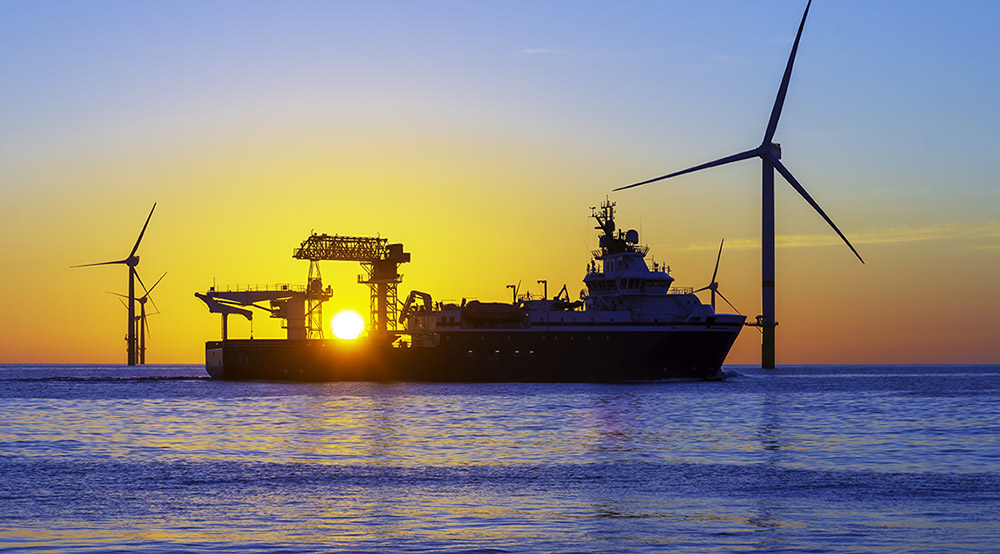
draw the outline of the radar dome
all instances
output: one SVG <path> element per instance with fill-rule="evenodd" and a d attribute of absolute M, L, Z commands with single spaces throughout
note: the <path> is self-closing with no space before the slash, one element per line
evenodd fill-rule
<path fill-rule="evenodd" d="M 639 238 L 638 233 L 635 229 L 631 229 L 626 232 L 625 239 L 627 243 L 635 244 L 639 242 Z"/>

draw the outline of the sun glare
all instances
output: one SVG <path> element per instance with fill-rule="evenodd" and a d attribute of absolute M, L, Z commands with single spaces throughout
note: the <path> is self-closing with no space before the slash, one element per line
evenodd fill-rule
<path fill-rule="evenodd" d="M 335 336 L 340 339 L 356 339 L 364 329 L 364 322 L 361 316 L 357 312 L 350 310 L 345 310 L 338 313 L 332 320 L 332 329 Z"/>

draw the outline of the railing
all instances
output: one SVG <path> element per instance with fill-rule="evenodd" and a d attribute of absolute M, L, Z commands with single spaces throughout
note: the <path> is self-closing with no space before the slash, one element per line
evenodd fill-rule
<path fill-rule="evenodd" d="M 666 291 L 670 294 L 693 294 L 695 288 L 691 287 L 672 287 Z"/>
<path fill-rule="evenodd" d="M 649 249 L 649 245 L 641 245 L 635 244 L 630 246 L 632 252 L 640 254 L 643 256 L 647 256 Z M 599 259 L 604 256 L 604 252 L 600 249 L 596 249 L 591 251 L 592 255 L 595 259 Z"/>
<path fill-rule="evenodd" d="M 669 274 L 669 266 L 663 263 L 644 261 L 648 270 L 652 273 L 664 273 Z M 595 265 L 587 265 L 587 274 L 597 274 L 604 273 L 603 267 L 599 268 Z M 598 251 L 595 251 L 595 258 L 598 258 Z"/>
<path fill-rule="evenodd" d="M 209 292 L 305 292 L 306 288 L 304 285 L 294 285 L 286 283 L 271 284 L 260 285 L 237 285 L 221 287 L 217 287 L 213 286 Z"/>

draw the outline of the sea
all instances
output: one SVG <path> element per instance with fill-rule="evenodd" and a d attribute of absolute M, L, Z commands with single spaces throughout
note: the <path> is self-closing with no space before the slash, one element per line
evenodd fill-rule
<path fill-rule="evenodd" d="M 397 553 L 924 552 L 1000 552 L 1000 365 L 848 365 L 760 367 L 726 366 L 728 378 L 720 382 L 654 382 L 607 384 L 496 384 L 231 382 L 211 380 L 200 365 L 4 365 L 0 367 L 0 552 L 281 553 L 304 552 Z"/>

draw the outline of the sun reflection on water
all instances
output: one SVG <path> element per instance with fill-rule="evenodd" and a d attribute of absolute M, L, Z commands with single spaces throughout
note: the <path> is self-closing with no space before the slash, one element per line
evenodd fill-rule
<path fill-rule="evenodd" d="M 105 383 L 106 392 L 96 396 L 94 383 L 30 385 L 27 393 L 2 399 L 0 434 L 0 496 L 18 499 L 1 505 L 0 540 L 7 544 L 64 550 L 77 543 L 100 547 L 211 544 L 216 551 L 243 551 L 263 543 L 263 550 L 398 550 L 401 545 L 474 550 L 486 547 L 516 551 L 527 541 L 538 551 L 565 550 L 567 544 L 644 545 L 635 551 L 695 548 L 709 535 L 716 549 L 731 551 L 798 547 L 822 550 L 830 544 L 809 530 L 822 520 L 843 532 L 869 526 L 869 520 L 910 539 L 944 533 L 951 539 L 991 533 L 975 521 L 987 521 L 984 502 L 949 506 L 958 516 L 947 520 L 927 515 L 932 503 L 939 512 L 942 491 L 964 502 L 995 491 L 997 428 L 1000 410 L 989 395 L 939 394 L 937 384 L 918 396 L 895 391 L 857 392 L 831 378 L 824 393 L 810 385 L 782 391 L 780 374 L 763 387 L 751 382 L 620 385 L 481 385 L 332 383 L 320 384 L 193 382 L 182 385 Z M 852 550 L 877 551 L 876 546 L 856 539 Z M 971 405 L 977 418 L 951 417 Z"/>

